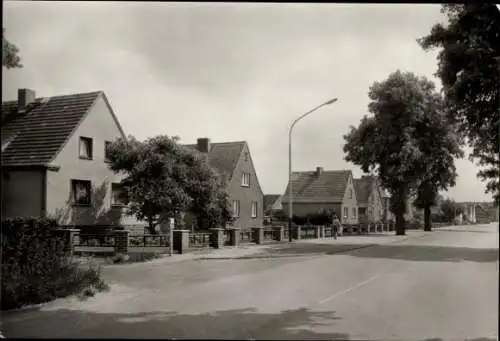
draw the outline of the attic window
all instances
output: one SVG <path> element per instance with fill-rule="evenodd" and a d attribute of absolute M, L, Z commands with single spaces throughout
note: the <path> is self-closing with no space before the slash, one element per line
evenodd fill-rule
<path fill-rule="evenodd" d="M 353 190 L 351 189 L 349 189 L 349 199 L 352 199 L 353 197 Z"/>
<path fill-rule="evenodd" d="M 244 155 L 244 161 L 248 161 L 248 152 L 245 152 Z"/>
<path fill-rule="evenodd" d="M 84 137 L 80 137 L 79 144 L 79 155 L 80 159 L 86 159 L 91 160 L 93 155 L 93 153 L 92 138 Z"/>
<path fill-rule="evenodd" d="M 241 186 L 244 187 L 249 187 L 250 185 L 250 174 L 248 173 L 243 173 L 242 176 L 242 181 Z"/>

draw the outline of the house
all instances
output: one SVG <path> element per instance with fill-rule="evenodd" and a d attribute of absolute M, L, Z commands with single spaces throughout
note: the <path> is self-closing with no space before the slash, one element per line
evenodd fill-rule
<path fill-rule="evenodd" d="M 2 103 L 2 164 L 1 168 L 2 200 L 2 218 L 37 216 L 47 216 L 56 218 L 60 224 L 85 226 L 106 225 L 138 225 L 135 219 L 123 215 L 124 206 L 119 195 L 121 177 L 109 170 L 106 161 L 106 146 L 115 138 L 126 137 L 103 91 L 40 98 L 36 98 L 34 91 L 27 89 L 19 89 L 17 100 Z"/>
<path fill-rule="evenodd" d="M 304 216 L 310 213 L 316 213 L 323 210 L 330 210 L 334 211 L 344 224 L 354 224 L 358 223 L 358 204 L 355 191 L 352 172 L 349 170 L 334 170 L 326 171 L 321 167 L 317 167 L 316 171 L 302 172 L 294 172 L 291 179 L 293 192 L 292 204 L 293 214 L 297 216 Z M 288 213 L 289 201 L 290 185 L 289 183 L 282 200 L 283 209 Z"/>
<path fill-rule="evenodd" d="M 364 175 L 359 179 L 353 179 L 358 205 L 359 222 L 378 222 L 387 220 L 387 208 L 386 210 L 387 201 L 384 197 L 384 193 L 380 185 L 377 177 L 369 175 Z"/>
<path fill-rule="evenodd" d="M 281 210 L 282 208 L 281 200 L 282 196 L 278 194 L 272 194 L 270 195 L 264 195 L 264 210 L 265 214 L 269 214 L 276 211 Z"/>
<path fill-rule="evenodd" d="M 196 150 L 200 153 L 206 155 L 209 165 L 212 167 L 220 174 L 227 185 L 226 189 L 232 206 L 233 216 L 235 219 L 233 226 L 237 228 L 244 229 L 263 226 L 263 194 L 252 160 L 248 144 L 244 141 L 232 142 L 212 143 L 209 138 L 198 138 L 197 144 L 185 145 L 185 146 Z M 185 220 L 188 227 L 195 222 L 192 217 L 187 216 Z"/>

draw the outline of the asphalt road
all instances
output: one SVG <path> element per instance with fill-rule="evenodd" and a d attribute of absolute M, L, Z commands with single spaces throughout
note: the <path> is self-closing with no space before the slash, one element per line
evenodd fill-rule
<path fill-rule="evenodd" d="M 39 309 L 3 314 L 1 328 L 5 337 L 84 338 L 214 338 L 237 339 L 348 339 L 449 340 L 463 339 L 498 340 L 498 224 L 451 228 L 436 232 L 415 234 L 410 238 L 392 238 L 389 243 L 336 253 L 340 244 L 373 245 L 375 237 L 358 237 L 299 244 L 268 251 L 267 258 L 188 260 L 174 263 L 158 262 L 107 267 L 103 273 L 113 286 L 109 293 L 102 293 L 85 302 L 64 299 L 48 304 Z M 281 256 L 273 258 L 273 252 Z"/>

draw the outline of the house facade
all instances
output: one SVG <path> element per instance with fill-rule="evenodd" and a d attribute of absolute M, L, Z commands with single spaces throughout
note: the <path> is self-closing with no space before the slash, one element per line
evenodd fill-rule
<path fill-rule="evenodd" d="M 109 226 L 113 225 L 136 226 L 141 224 L 132 217 L 124 215 L 124 206 L 119 198 L 121 177 L 109 170 L 106 160 L 106 146 L 110 142 L 125 135 L 104 93 L 101 91 L 43 98 L 36 98 L 34 91 L 27 89 L 19 89 L 17 101 L 2 102 L 2 217 L 6 218 L 36 216 L 47 216 L 56 218 L 61 225 L 86 226 Z"/>
<path fill-rule="evenodd" d="M 294 172 L 292 175 L 292 203 L 293 215 L 300 216 L 304 216 L 310 213 L 316 213 L 323 210 L 333 210 L 344 224 L 355 224 L 359 222 L 358 217 L 358 206 L 352 173 L 350 170 L 334 170 L 326 171 L 321 167 L 317 167 L 316 171 L 308 172 Z M 285 212 L 288 212 L 289 206 L 290 183 L 287 188 L 282 198 L 282 205 Z"/>
<path fill-rule="evenodd" d="M 384 194 L 381 188 L 377 177 L 369 175 L 364 175 L 359 179 L 354 179 L 354 185 L 358 202 L 359 210 L 359 222 L 378 222 L 387 220 L 388 216 L 387 201 L 384 197 Z"/>
<path fill-rule="evenodd" d="M 222 177 L 227 185 L 226 189 L 229 195 L 234 220 L 233 227 L 241 229 L 263 226 L 263 192 L 259 183 L 255 168 L 252 159 L 248 144 L 244 141 L 232 142 L 214 143 L 208 138 L 199 138 L 196 144 L 186 145 L 186 147 L 192 148 L 205 155 L 206 155 L 209 165 L 215 169 Z M 185 219 L 186 227 L 189 228 L 195 224 L 195 219 L 191 216 L 187 215 Z"/>

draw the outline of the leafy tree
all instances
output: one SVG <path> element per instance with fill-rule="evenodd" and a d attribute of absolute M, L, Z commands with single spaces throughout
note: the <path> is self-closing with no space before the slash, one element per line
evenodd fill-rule
<path fill-rule="evenodd" d="M 413 204 L 417 207 L 424 210 L 424 231 L 431 231 L 431 206 L 438 204 L 438 192 L 441 190 L 447 190 L 450 186 L 454 186 L 456 181 L 457 175 L 454 159 L 463 157 L 463 152 L 460 147 L 460 140 L 453 123 L 448 120 L 444 113 L 443 103 L 440 96 L 436 93 L 434 96 L 434 102 L 429 108 L 426 115 L 416 124 L 416 132 L 419 139 L 420 150 L 423 154 L 423 159 L 421 163 L 422 168 L 420 172 L 423 174 L 420 185 L 416 191 L 416 198 Z"/>
<path fill-rule="evenodd" d="M 9 42 L 5 37 L 5 28 L 3 28 L 2 47 L 3 45 L 2 61 L 2 65 L 8 69 L 13 68 L 22 68 L 21 59 L 18 54 L 20 49 L 15 45 Z"/>
<path fill-rule="evenodd" d="M 479 165 L 484 168 L 477 174 L 479 178 L 486 182 L 486 193 L 492 193 L 496 202 L 500 200 L 500 186 L 499 181 L 500 171 L 498 167 L 499 157 L 500 87 L 500 60 L 496 60 L 500 55 L 500 12 L 494 3 L 471 3 L 469 4 L 448 4 L 442 5 L 442 11 L 447 17 L 447 24 L 438 23 L 433 27 L 428 35 L 418 40 L 419 44 L 426 50 L 439 48 L 437 76 L 442 80 L 448 115 L 458 123 L 462 134 L 468 139 L 468 143 L 472 147 L 471 160 L 477 160 Z"/>
<path fill-rule="evenodd" d="M 425 133 L 425 129 L 434 119 L 430 118 L 439 107 L 439 97 L 436 93 L 434 84 L 425 78 L 420 78 L 411 73 L 403 73 L 399 71 L 392 73 L 384 82 L 375 82 L 369 89 L 370 102 L 368 108 L 372 116 L 365 115 L 357 128 L 351 127 L 349 133 L 343 136 L 346 142 L 344 146 L 345 159 L 360 166 L 365 173 L 373 172 L 379 177 L 382 187 L 387 189 L 391 195 L 391 211 L 396 215 L 396 235 L 405 235 L 404 216 L 409 198 L 425 179 L 425 175 L 429 168 L 427 151 L 421 147 L 426 143 L 431 144 L 433 137 Z"/>
<path fill-rule="evenodd" d="M 449 198 L 447 198 L 442 201 L 440 205 L 441 210 L 447 222 L 451 222 L 455 219 L 456 215 L 462 213 L 462 209 L 457 205 L 455 201 Z"/>
<path fill-rule="evenodd" d="M 181 212 L 185 212 L 192 209 L 198 212 L 206 211 L 212 213 L 226 199 L 227 206 L 227 198 L 218 185 L 216 175 L 211 170 L 204 159 L 184 147 L 177 144 L 178 138 L 170 138 L 166 136 L 157 136 L 141 142 L 132 137 L 128 139 L 119 139 L 111 144 L 109 148 L 110 169 L 118 173 L 124 173 L 125 177 L 121 182 L 125 190 L 128 203 L 127 214 L 134 215 L 137 219 L 148 222 L 148 229 L 151 234 L 156 234 L 156 225 L 169 217 L 179 217 Z"/>

